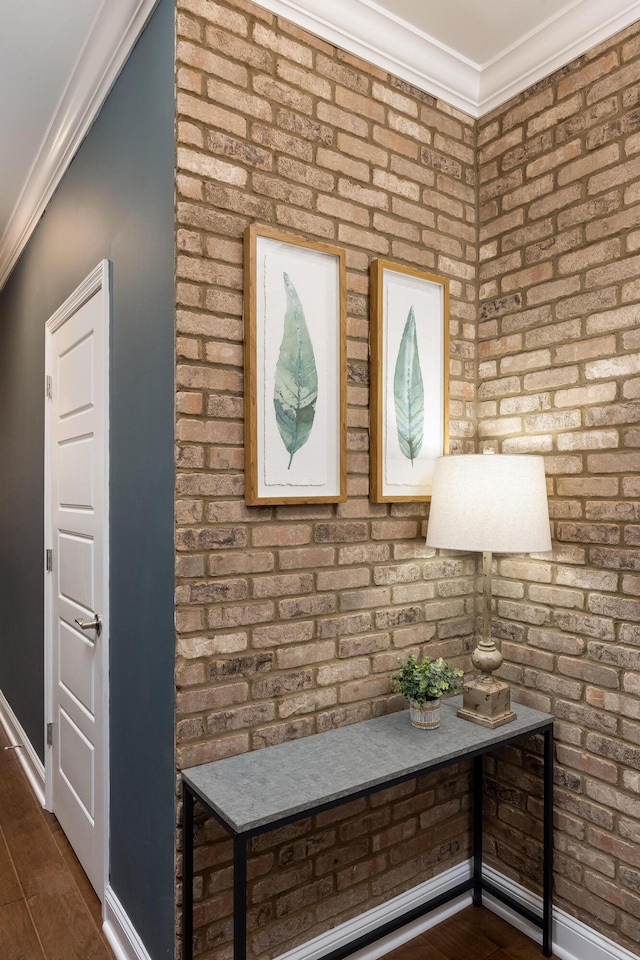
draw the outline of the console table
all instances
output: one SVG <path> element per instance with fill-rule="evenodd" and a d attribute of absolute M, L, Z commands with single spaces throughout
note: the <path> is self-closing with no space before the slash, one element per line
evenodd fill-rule
<path fill-rule="evenodd" d="M 197 797 L 234 838 L 233 926 L 234 936 L 234 960 L 246 959 L 246 912 L 247 847 L 249 838 L 463 760 L 472 759 L 473 811 L 473 876 L 424 904 L 331 952 L 322 960 L 339 960 L 466 892 L 472 891 L 473 903 L 480 906 L 484 890 L 542 929 L 544 956 L 551 957 L 553 822 L 553 716 L 516 704 L 517 720 L 492 730 L 456 717 L 460 697 L 443 700 L 441 727 L 428 731 L 412 728 L 406 711 L 397 713 L 192 768 L 183 771 L 183 957 L 193 960 L 193 824 L 194 802 Z M 483 756 L 500 745 L 521 742 L 536 733 L 544 738 L 543 907 L 542 916 L 523 906 L 482 875 L 482 841 Z"/>

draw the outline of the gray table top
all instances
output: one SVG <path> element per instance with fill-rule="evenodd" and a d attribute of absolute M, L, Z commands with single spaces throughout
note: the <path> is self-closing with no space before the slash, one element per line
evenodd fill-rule
<path fill-rule="evenodd" d="M 514 705 L 517 719 L 493 730 L 457 717 L 455 713 L 461 702 L 460 696 L 441 701 L 441 726 L 434 730 L 421 730 L 411 726 L 407 710 L 259 750 L 187 769 L 182 772 L 183 779 L 235 835 L 254 832 L 326 804 L 380 787 L 395 780 L 455 761 L 468 755 L 488 750 L 506 741 L 538 731 L 553 720 L 551 716 L 521 705 Z"/>

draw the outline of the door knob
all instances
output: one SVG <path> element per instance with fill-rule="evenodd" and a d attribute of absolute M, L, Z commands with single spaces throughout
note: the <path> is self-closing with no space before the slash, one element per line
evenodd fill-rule
<path fill-rule="evenodd" d="M 94 619 L 89 621 L 85 621 L 79 618 L 75 618 L 75 623 L 83 630 L 95 629 L 97 635 L 100 635 L 102 626 L 102 617 L 98 614 L 94 614 Z"/>

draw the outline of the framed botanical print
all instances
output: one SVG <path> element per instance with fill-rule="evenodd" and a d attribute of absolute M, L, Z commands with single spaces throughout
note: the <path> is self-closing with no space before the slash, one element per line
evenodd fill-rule
<path fill-rule="evenodd" d="M 248 505 L 266 504 L 338 502 L 346 499 L 346 347 L 345 312 L 346 286 L 344 251 L 334 246 L 297 237 L 270 227 L 254 224 L 245 231 L 245 498 Z"/>
<path fill-rule="evenodd" d="M 448 362 L 449 280 L 378 258 L 371 265 L 371 500 L 375 502 L 430 500 L 435 458 L 448 452 Z"/>

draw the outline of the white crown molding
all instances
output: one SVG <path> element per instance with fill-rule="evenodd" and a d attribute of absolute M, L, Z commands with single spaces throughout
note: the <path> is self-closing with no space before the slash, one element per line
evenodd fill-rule
<path fill-rule="evenodd" d="M 0 290 L 3 286 L 76 152 L 98 114 L 121 69 L 159 0 L 103 0 L 88 34 L 68 84 L 64 91 L 0 243 Z"/>
<path fill-rule="evenodd" d="M 379 6 L 372 0 L 344 0 L 328 5 L 326 0 L 255 0 L 259 5 L 376 66 L 467 113 L 474 116 L 479 96 L 479 66 Z"/>
<path fill-rule="evenodd" d="M 484 66 L 476 64 L 382 8 L 373 0 L 341 0 L 331 5 L 329 21 L 326 0 L 255 0 L 259 5 L 438 98 L 473 117 L 479 118 L 640 18 L 640 0 L 588 0 L 576 0 Z M 81 53 L 0 242 L 0 291 L 7 279 L 78 148 L 100 110 L 130 52 L 152 14 L 158 0 L 103 0 Z"/>
<path fill-rule="evenodd" d="M 474 117 L 479 118 L 612 35 L 640 18 L 640 0 L 606 0 L 575 0 L 492 60 L 482 65 L 476 64 L 382 8 L 372 0 L 343 0 L 332 5 L 328 15 L 326 0 L 255 0 L 260 6 L 291 21 L 343 49 L 385 70 Z"/>
<path fill-rule="evenodd" d="M 481 66 L 480 89 L 481 94 L 475 115 L 482 116 L 581 55 L 602 41 L 640 19 L 640 0 L 608 0 L 604 6 L 601 0 L 576 0 L 573 4 L 546 21 L 491 61 Z"/>
<path fill-rule="evenodd" d="M 11 746 L 15 747 L 15 753 L 33 790 L 39 804 L 44 807 L 45 801 L 45 771 L 44 766 L 27 736 L 22 726 L 1 690 L 0 693 L 0 724 L 4 730 Z"/>

